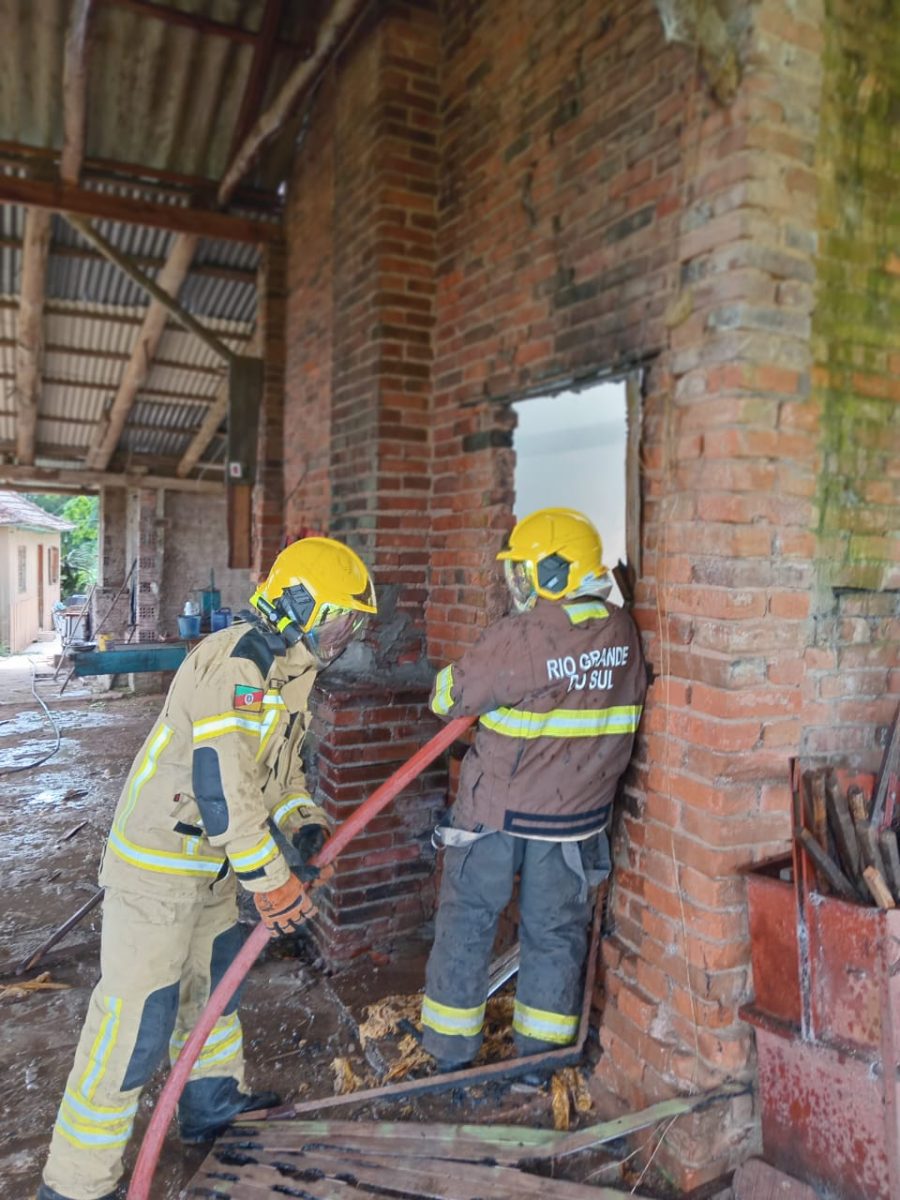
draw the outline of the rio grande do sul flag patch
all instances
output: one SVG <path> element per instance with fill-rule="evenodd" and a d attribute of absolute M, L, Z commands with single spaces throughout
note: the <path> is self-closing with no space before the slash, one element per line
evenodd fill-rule
<path fill-rule="evenodd" d="M 258 689 L 248 685 L 236 685 L 234 692 L 233 705 L 234 709 L 255 712 L 261 712 L 264 696 L 264 689 Z"/>

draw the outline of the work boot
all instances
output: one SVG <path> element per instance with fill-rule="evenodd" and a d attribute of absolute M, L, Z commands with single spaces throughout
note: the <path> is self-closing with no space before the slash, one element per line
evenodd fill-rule
<path fill-rule="evenodd" d="M 180 1123 L 179 1128 L 180 1140 L 187 1145 L 201 1144 L 214 1141 L 231 1123 L 239 1113 L 277 1107 L 281 1105 L 282 1099 L 280 1094 L 270 1091 L 255 1093 L 238 1093 L 236 1098 L 239 1102 L 239 1107 L 235 1108 L 227 1119 L 207 1126 L 197 1126 Z"/>
<path fill-rule="evenodd" d="M 46 1184 L 42 1182 L 39 1187 L 34 1200 L 71 1200 L 71 1198 L 64 1196 Z M 124 1196 L 124 1192 L 118 1188 L 113 1192 L 108 1194 L 100 1198 L 100 1200 L 120 1200 Z"/>

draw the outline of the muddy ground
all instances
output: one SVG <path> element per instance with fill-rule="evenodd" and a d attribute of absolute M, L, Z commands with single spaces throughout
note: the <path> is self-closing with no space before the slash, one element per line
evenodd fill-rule
<path fill-rule="evenodd" d="M 11 660 L 0 660 L 0 861 L 4 901 L 0 918 L 0 982 L 9 983 L 9 971 L 93 894 L 100 855 L 118 793 L 132 761 L 160 707 L 161 695 L 92 694 L 87 687 L 71 686 L 61 698 L 48 658 L 34 655 L 38 694 L 44 697 L 61 729 L 60 749 L 44 764 L 10 775 L 9 767 L 30 763 L 52 749 L 56 736 L 33 696 L 30 664 L 10 669 Z M 250 972 L 242 1004 L 249 1086 L 275 1089 L 291 1100 L 334 1095 L 333 1059 L 345 1056 L 355 1072 L 375 1083 L 355 1030 L 367 1005 L 387 995 L 415 992 L 421 987 L 427 943 L 422 939 L 400 947 L 380 948 L 328 977 L 301 947 L 270 949 Z M 99 907 L 25 979 L 48 969 L 53 982 L 69 985 L 65 990 L 0 995 L 0 1197 L 4 1200 L 26 1200 L 34 1195 L 57 1108 L 91 990 L 99 974 Z M 518 1123 L 552 1127 L 548 1088 L 509 1083 L 423 1098 L 335 1110 L 332 1115 L 342 1118 Z M 174 1200 L 205 1157 L 204 1148 L 183 1148 L 172 1132 L 165 1145 L 153 1193 L 155 1200 Z M 614 1185 L 622 1181 L 606 1156 L 596 1156 L 569 1176 Z M 132 1163 L 162 1081 L 161 1073 L 144 1096 L 126 1163 Z"/>

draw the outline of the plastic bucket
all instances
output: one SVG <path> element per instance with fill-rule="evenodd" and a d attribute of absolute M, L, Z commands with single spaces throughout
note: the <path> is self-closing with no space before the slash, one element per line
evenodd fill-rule
<path fill-rule="evenodd" d="M 179 636 L 182 638 L 195 638 L 200 636 L 200 621 L 201 619 L 199 615 L 178 615 L 178 624 Z"/>
<path fill-rule="evenodd" d="M 211 630 L 214 632 L 229 627 L 232 621 L 232 612 L 229 607 L 214 609 L 211 614 Z"/>

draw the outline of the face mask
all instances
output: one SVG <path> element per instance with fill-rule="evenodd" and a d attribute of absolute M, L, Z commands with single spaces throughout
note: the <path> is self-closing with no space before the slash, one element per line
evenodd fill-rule
<path fill-rule="evenodd" d="M 323 665 L 333 662 L 346 648 L 352 641 L 362 635 L 366 622 L 366 614 L 351 610 L 339 610 L 330 616 L 326 608 L 324 616 L 314 628 L 305 635 L 305 640 L 309 649 Z"/>

